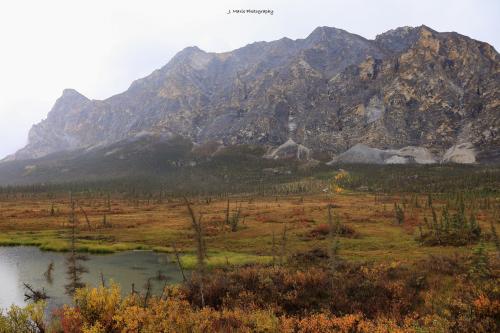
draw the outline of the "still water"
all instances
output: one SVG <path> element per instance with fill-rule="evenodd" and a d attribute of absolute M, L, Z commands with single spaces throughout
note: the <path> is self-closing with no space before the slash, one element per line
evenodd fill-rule
<path fill-rule="evenodd" d="M 70 303 L 71 299 L 66 295 L 64 285 L 67 284 L 65 261 L 66 253 L 44 252 L 35 247 L 21 247 L 0 247 L 0 309 L 8 307 L 12 304 L 21 305 L 26 304 L 24 297 L 25 289 L 23 283 L 28 283 L 36 289 L 44 288 L 50 298 L 46 301 L 50 309 L 65 303 Z M 84 274 L 82 278 L 84 282 L 91 286 L 97 286 L 101 284 L 101 272 L 107 285 L 112 281 L 121 285 L 123 294 L 130 293 L 133 283 L 136 291 L 142 291 L 149 278 L 154 292 L 159 294 L 166 283 L 176 283 L 182 280 L 181 274 L 175 262 L 171 262 L 168 255 L 149 251 L 128 251 L 113 254 L 101 255 L 89 255 L 89 260 L 82 262 L 89 272 Z M 44 274 L 51 262 L 55 263 L 52 275 L 52 281 L 48 281 Z"/>

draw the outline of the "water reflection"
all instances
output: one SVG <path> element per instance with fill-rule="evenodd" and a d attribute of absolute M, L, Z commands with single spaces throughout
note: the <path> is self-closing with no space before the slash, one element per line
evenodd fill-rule
<path fill-rule="evenodd" d="M 12 304 L 25 305 L 23 283 L 28 283 L 36 289 L 44 289 L 50 297 L 48 301 L 50 309 L 58 305 L 71 302 L 70 298 L 64 293 L 64 286 L 67 282 L 65 271 L 65 254 L 41 251 L 35 247 L 0 247 L 0 308 L 6 308 Z M 136 291 L 143 289 L 148 280 L 151 280 L 153 292 L 159 293 L 163 287 L 165 283 L 177 283 L 183 280 L 176 264 L 169 261 L 169 257 L 165 254 L 146 251 L 129 251 L 106 255 L 90 255 L 89 260 L 83 263 L 89 269 L 89 273 L 83 275 L 83 281 L 93 287 L 101 284 L 101 273 L 107 284 L 112 280 L 120 284 L 124 294 L 130 292 L 133 283 Z M 44 275 L 51 261 L 55 264 L 51 275 L 53 281 L 49 281 Z"/>

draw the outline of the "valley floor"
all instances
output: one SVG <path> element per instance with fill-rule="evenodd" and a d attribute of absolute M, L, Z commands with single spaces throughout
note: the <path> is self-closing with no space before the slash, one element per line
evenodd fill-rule
<path fill-rule="evenodd" d="M 331 195 L 323 194 L 296 196 L 210 198 L 192 198 L 194 212 L 202 215 L 209 265 L 220 266 L 225 264 L 266 263 L 272 261 L 274 236 L 274 257 L 284 254 L 277 250 L 286 227 L 286 256 L 318 248 L 326 250 L 328 245 L 328 205 L 332 204 L 333 219 L 349 229 L 349 233 L 339 236 L 339 254 L 347 260 L 383 262 L 400 261 L 411 262 L 433 254 L 469 253 L 474 246 L 423 246 L 418 240 L 419 226 L 424 218 L 432 219 L 432 211 L 427 205 L 428 196 L 400 195 L 395 196 L 348 192 Z M 174 242 L 179 251 L 183 252 L 186 265 L 194 265 L 193 258 L 194 244 L 190 218 L 183 199 L 129 199 L 103 196 L 99 198 L 74 196 L 77 203 L 76 211 L 79 227 L 77 249 L 84 252 L 103 253 L 134 249 L 146 249 L 171 252 Z M 69 196 L 59 196 L 50 199 L 40 195 L 33 197 L 2 198 L 0 202 L 0 245 L 35 245 L 45 250 L 58 251 L 68 251 L 70 244 L 70 230 L 68 220 L 70 212 Z M 479 224 L 487 231 L 495 213 L 495 209 L 476 209 L 476 216 Z M 226 217 L 228 200 L 230 218 L 239 211 L 239 223 L 234 232 L 226 223 Z M 405 220 L 399 225 L 395 219 L 394 203 L 405 205 Z M 432 206 L 437 210 L 446 203 L 435 199 Z"/>
<path fill-rule="evenodd" d="M 490 187 L 461 178 L 469 184 L 478 184 L 473 190 L 427 193 L 369 191 L 361 187 L 355 190 L 342 180 L 347 172 L 342 171 L 327 177 L 325 190 L 310 191 L 306 194 L 205 196 L 169 197 L 162 193 L 129 194 L 96 190 L 74 193 L 6 190 L 0 194 L 0 246 L 33 245 L 52 251 L 67 251 L 71 249 L 71 200 L 77 221 L 76 251 L 102 253 L 139 249 L 180 254 L 182 268 L 194 270 L 184 283 L 167 286 L 159 297 L 142 290 L 122 298 L 117 285 L 78 289 L 74 295 L 74 303 L 58 310 L 50 321 L 42 321 L 43 302 L 0 313 L 0 332 L 163 332 L 489 332 L 500 330 L 500 242 L 496 230 L 500 228 L 500 201 L 491 178 L 477 176 Z M 193 220 L 201 222 L 202 234 L 196 234 Z M 206 255 L 199 256 L 200 236 Z M 438 185 L 454 183 L 445 177 Z M 408 179 L 422 179 L 402 173 Z"/>

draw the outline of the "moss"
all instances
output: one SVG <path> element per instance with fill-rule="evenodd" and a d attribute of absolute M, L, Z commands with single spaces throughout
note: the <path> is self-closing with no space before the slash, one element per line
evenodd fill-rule
<path fill-rule="evenodd" d="M 46 251 L 64 252 L 69 251 L 70 247 L 70 246 L 69 242 L 61 240 L 51 240 L 53 241 L 48 241 L 40 245 L 40 249 Z"/>

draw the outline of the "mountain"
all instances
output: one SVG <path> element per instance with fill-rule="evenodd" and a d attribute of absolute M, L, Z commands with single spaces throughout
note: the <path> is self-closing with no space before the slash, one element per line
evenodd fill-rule
<path fill-rule="evenodd" d="M 45 120 L 33 126 L 29 133 L 29 143 L 7 160 L 37 159 L 57 152 L 99 149 L 126 140 L 148 135 L 163 140 L 180 137 L 199 145 L 217 143 L 228 146 L 248 144 L 266 147 L 268 158 L 294 157 L 312 159 L 344 161 L 342 157 L 362 154 L 368 149 L 381 150 L 386 158 L 364 161 L 377 163 L 412 162 L 426 161 L 467 163 L 499 160 L 500 86 L 499 55 L 492 46 L 453 32 L 437 32 L 426 26 L 398 28 L 384 33 L 371 40 L 336 28 L 319 27 L 304 39 L 293 40 L 286 38 L 270 42 L 257 42 L 227 53 L 209 53 L 192 46 L 182 50 L 165 65 L 148 76 L 132 83 L 127 91 L 104 100 L 91 100 L 72 89 L 64 90 Z"/>
<path fill-rule="evenodd" d="M 330 80 L 329 107 L 329 131 L 341 133 L 338 138 L 326 137 L 324 144 L 342 146 L 346 149 L 358 143 L 379 148 L 400 148 L 404 146 L 416 146 L 424 148 L 445 161 L 468 163 L 475 161 L 475 154 L 484 159 L 498 157 L 500 116 L 499 61 L 498 53 L 488 44 L 475 41 L 455 33 L 438 33 L 426 27 L 415 29 L 400 29 L 378 36 L 374 41 L 397 52 L 394 56 L 383 59 L 368 58 L 358 65 L 350 67 Z"/>

